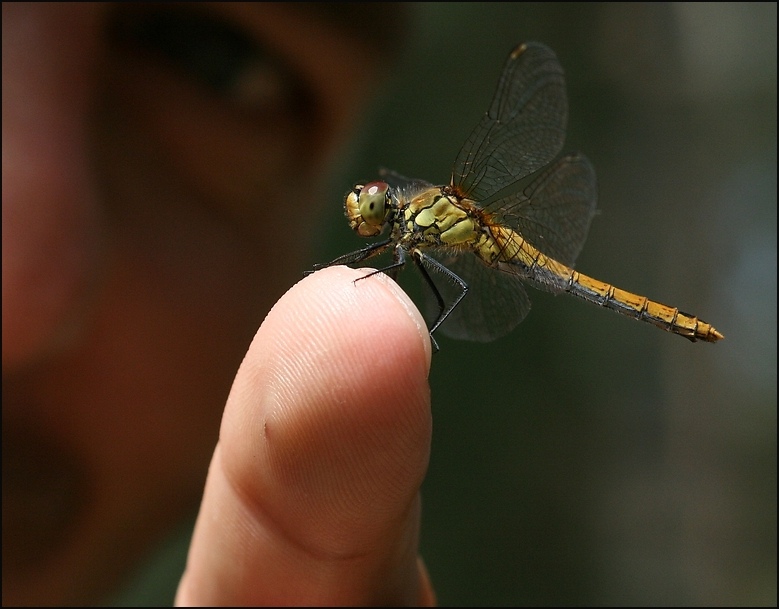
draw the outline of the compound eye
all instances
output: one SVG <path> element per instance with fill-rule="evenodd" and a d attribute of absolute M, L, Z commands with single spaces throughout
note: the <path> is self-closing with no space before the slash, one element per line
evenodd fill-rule
<path fill-rule="evenodd" d="M 389 202 L 388 183 L 377 181 L 365 185 L 359 193 L 359 211 L 364 221 L 371 226 L 382 226 L 389 210 Z"/>

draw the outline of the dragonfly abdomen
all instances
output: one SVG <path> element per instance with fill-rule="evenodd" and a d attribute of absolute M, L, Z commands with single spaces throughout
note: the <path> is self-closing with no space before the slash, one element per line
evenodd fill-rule
<path fill-rule="evenodd" d="M 715 342 L 723 338 L 722 334 L 706 322 L 692 315 L 633 293 L 618 288 L 580 273 L 568 266 L 545 255 L 525 240 L 517 232 L 505 227 L 492 226 L 489 236 L 476 252 L 486 263 L 509 272 L 515 272 L 530 279 L 540 288 L 554 292 L 568 292 L 589 302 L 615 311 L 629 317 L 650 323 L 660 328 L 687 338 L 692 341 L 702 340 L 708 342 Z"/>
<path fill-rule="evenodd" d="M 709 324 L 693 315 L 681 311 L 677 308 L 662 304 L 639 295 L 617 288 L 610 284 L 592 278 L 576 271 L 572 271 L 568 292 L 590 302 L 610 309 L 629 317 L 650 323 L 660 328 L 687 338 L 692 341 L 702 340 L 708 342 L 715 342 L 723 338 L 722 334 Z"/>

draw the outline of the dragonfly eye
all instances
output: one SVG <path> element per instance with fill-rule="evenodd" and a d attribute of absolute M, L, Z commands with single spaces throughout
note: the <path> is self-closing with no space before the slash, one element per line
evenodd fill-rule
<path fill-rule="evenodd" d="M 345 209 L 349 222 L 350 227 L 362 237 L 370 237 L 378 235 L 381 231 L 386 221 L 390 208 L 390 201 L 389 186 L 383 182 L 373 182 L 365 185 L 355 185 L 345 200 Z"/>
<path fill-rule="evenodd" d="M 383 224 L 389 210 L 389 195 L 388 191 L 389 187 L 387 183 L 378 181 L 366 184 L 359 193 L 359 211 L 365 223 L 375 227 L 379 227 Z"/>

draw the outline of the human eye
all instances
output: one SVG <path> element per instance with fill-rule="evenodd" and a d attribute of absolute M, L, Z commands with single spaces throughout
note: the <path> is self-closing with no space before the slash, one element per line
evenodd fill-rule
<path fill-rule="evenodd" d="M 102 147 L 97 154 L 98 161 L 122 158 L 122 175 L 134 175 L 135 189 L 143 186 L 155 193 L 163 193 L 173 184 L 187 185 L 184 195 L 192 205 L 205 205 L 241 223 L 259 218 L 263 201 L 272 200 L 280 188 L 305 170 L 302 159 L 314 149 L 322 129 L 322 89 L 283 45 L 269 43 L 275 31 L 289 38 L 290 30 L 273 29 L 276 22 L 257 5 L 177 4 L 164 5 L 121 3 L 112 5 L 106 28 L 107 55 L 100 72 L 104 90 L 100 97 L 97 133 Z"/>
<path fill-rule="evenodd" d="M 211 11 L 192 6 L 169 6 L 134 8 L 117 13 L 110 29 L 112 42 L 126 52 L 134 53 L 136 58 L 160 64 L 208 93 L 243 107 L 260 110 L 286 107 L 305 98 L 305 87 L 284 64 L 265 49 L 261 43 L 238 24 Z"/>

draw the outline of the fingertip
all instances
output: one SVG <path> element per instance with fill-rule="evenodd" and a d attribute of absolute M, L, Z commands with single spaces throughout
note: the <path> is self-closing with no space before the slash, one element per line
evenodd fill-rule
<path fill-rule="evenodd" d="M 424 354 L 424 358 L 426 363 L 425 367 L 428 373 L 430 366 L 432 354 L 432 345 L 426 322 L 415 304 L 397 282 L 393 280 L 385 274 L 380 272 L 374 274 L 373 269 L 358 269 L 360 270 L 348 269 L 354 271 L 360 275 L 352 282 L 374 280 L 384 287 L 397 301 L 401 308 L 409 317 L 420 339 Z M 370 276 L 365 276 L 370 272 Z"/>
<path fill-rule="evenodd" d="M 225 412 L 220 439 L 223 468 L 241 495 L 257 505 L 258 520 L 264 520 L 263 527 L 277 530 L 278 537 L 321 557 L 370 556 L 384 551 L 389 540 L 408 539 L 409 530 L 416 530 L 414 503 L 427 468 L 432 430 L 428 376 L 431 354 L 430 341 L 421 315 L 396 284 L 381 274 L 364 277 L 365 271 L 336 266 L 307 276 L 287 292 L 268 315 L 257 334 L 239 371 Z"/>
<path fill-rule="evenodd" d="M 362 342 L 366 343 L 356 348 L 376 353 L 379 347 L 386 353 L 398 350 L 410 355 L 421 346 L 425 369 L 429 372 L 432 351 L 430 339 L 425 321 L 414 303 L 399 285 L 385 274 L 368 268 L 354 269 L 342 265 L 324 269 L 306 277 L 293 287 L 288 294 L 295 302 L 290 304 L 300 306 L 301 314 L 305 310 L 310 317 L 319 338 L 332 344 L 342 345 L 347 341 Z"/>
<path fill-rule="evenodd" d="M 393 281 L 380 273 L 365 278 L 366 270 L 335 267 L 316 272 L 295 285 L 271 311 L 257 336 L 263 346 L 260 360 L 266 372 L 262 380 L 265 408 L 261 408 L 267 470 L 264 482 L 266 487 L 299 489 L 301 496 L 291 502 L 303 517 L 305 500 L 313 500 L 321 514 L 322 505 L 332 501 L 352 531 L 359 531 L 354 518 L 362 519 L 369 528 L 375 521 L 371 508 L 382 510 L 411 501 L 426 470 L 431 430 L 428 377 L 431 354 L 430 342 L 424 321 L 406 294 Z M 358 538 L 341 531 L 335 536 L 347 547 Z M 320 470 L 325 462 L 329 470 L 315 481 L 310 478 L 311 470 Z M 366 506 L 365 497 L 374 496 L 373 506 Z M 325 496 L 337 488 L 342 497 Z M 345 497 L 350 509 L 342 509 Z"/>
<path fill-rule="evenodd" d="M 229 396 L 179 599 L 214 604 L 320 604 L 345 605 L 414 603 L 419 596 L 430 601 L 429 583 L 417 564 L 420 487 L 428 466 L 432 429 L 428 376 L 431 348 L 424 322 L 409 299 L 393 282 L 379 274 L 361 279 L 365 272 L 337 266 L 306 277 L 287 292 L 267 316 L 249 348 Z"/>

